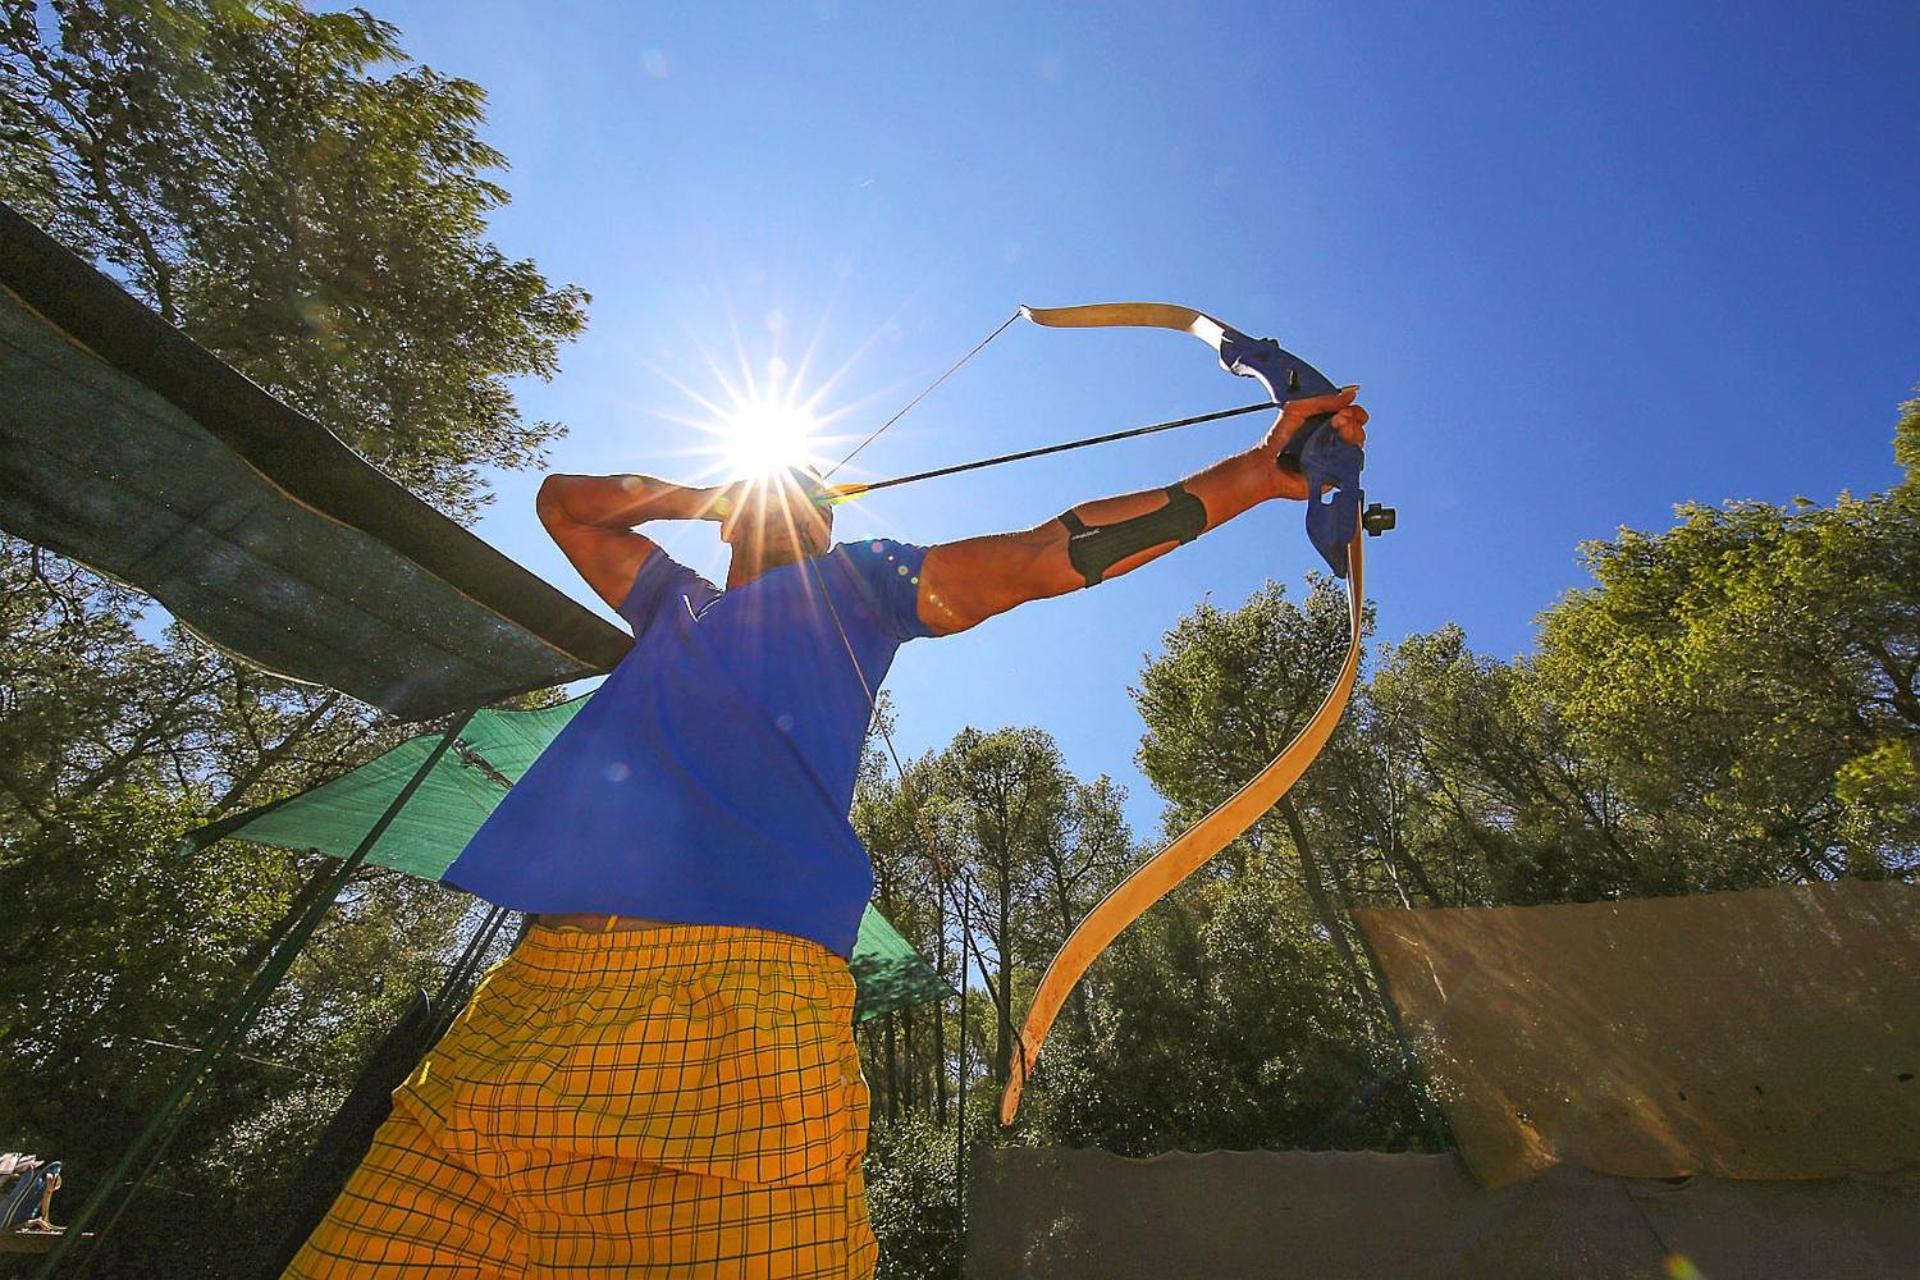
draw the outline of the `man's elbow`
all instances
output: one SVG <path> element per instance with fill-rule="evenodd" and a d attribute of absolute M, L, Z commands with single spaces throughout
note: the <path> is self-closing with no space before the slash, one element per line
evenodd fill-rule
<path fill-rule="evenodd" d="M 567 519 L 564 492 L 570 477 L 559 473 L 550 473 L 543 480 L 536 494 L 536 513 L 542 524 L 550 528 Z"/>

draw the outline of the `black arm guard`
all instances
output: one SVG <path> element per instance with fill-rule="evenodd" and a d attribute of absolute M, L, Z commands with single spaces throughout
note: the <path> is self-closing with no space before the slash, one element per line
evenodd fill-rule
<path fill-rule="evenodd" d="M 1159 509 L 1110 525 L 1090 526 L 1071 508 L 1058 518 L 1069 531 L 1068 548 L 1069 560 L 1088 586 L 1097 585 L 1115 564 L 1141 552 L 1169 542 L 1184 544 L 1198 537 L 1208 527 L 1204 504 L 1177 482 L 1164 490 L 1168 502 Z"/>

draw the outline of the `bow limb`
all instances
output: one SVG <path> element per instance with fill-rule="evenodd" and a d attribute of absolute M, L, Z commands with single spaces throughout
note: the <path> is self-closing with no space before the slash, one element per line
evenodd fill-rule
<path fill-rule="evenodd" d="M 1322 752 L 1343 715 L 1356 679 L 1363 639 L 1362 539 L 1356 530 L 1348 547 L 1349 646 L 1338 677 L 1311 718 L 1279 755 L 1235 793 L 1123 880 L 1078 924 L 1050 964 L 1039 985 L 1016 1043 L 1012 1069 L 1000 1106 L 1000 1124 L 1011 1125 L 1043 1043 L 1067 997 L 1098 956 L 1141 915 L 1272 808 Z"/>
<path fill-rule="evenodd" d="M 1174 304 L 1137 302 L 1119 302 L 1052 308 L 1021 307 L 1021 313 L 1031 321 L 1046 327 L 1079 328 L 1104 327 L 1152 327 L 1186 332 L 1209 344 L 1218 352 L 1230 327 L 1198 310 Z"/>

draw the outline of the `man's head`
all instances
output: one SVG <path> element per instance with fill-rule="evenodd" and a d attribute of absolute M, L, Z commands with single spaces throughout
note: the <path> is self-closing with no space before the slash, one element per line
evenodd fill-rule
<path fill-rule="evenodd" d="M 736 483 L 726 490 L 720 535 L 734 553 L 729 582 L 744 581 L 770 569 L 824 553 L 831 544 L 832 506 L 818 500 L 827 492 L 819 474 L 810 468 L 790 468 Z"/>

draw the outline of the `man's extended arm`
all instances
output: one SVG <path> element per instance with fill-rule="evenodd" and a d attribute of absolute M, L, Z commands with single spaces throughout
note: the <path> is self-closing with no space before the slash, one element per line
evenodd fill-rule
<path fill-rule="evenodd" d="M 1025 531 L 974 538 L 930 548 L 921 569 L 920 616 L 937 634 L 953 634 L 1028 601 L 1052 597 L 1131 571 L 1270 498 L 1305 498 L 1305 482 L 1296 470 L 1277 465 L 1279 452 L 1309 417 L 1333 412 L 1333 428 L 1352 443 L 1363 443 L 1367 412 L 1353 401 L 1356 387 L 1338 394 L 1290 403 L 1260 445 L 1215 464 L 1174 486 L 1083 503 L 1062 516 Z"/>
<path fill-rule="evenodd" d="M 543 526 L 596 594 L 616 608 L 624 601 L 641 566 L 655 549 L 655 544 L 631 526 L 655 519 L 693 519 L 713 516 L 720 489 L 683 487 L 670 482 L 637 475 L 595 476 L 553 474 L 546 477 L 539 491 L 536 508 Z"/>

